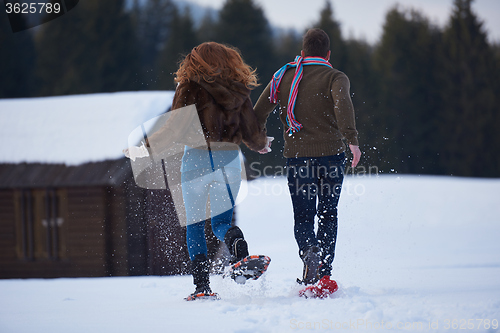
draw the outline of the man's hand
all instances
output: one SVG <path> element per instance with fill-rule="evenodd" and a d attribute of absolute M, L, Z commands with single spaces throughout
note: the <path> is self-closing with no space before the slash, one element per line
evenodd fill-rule
<path fill-rule="evenodd" d="M 271 144 L 274 139 L 274 137 L 267 137 L 267 140 L 266 147 L 259 151 L 260 154 L 265 154 L 271 152 Z"/>
<path fill-rule="evenodd" d="M 354 168 L 356 167 L 360 160 L 361 156 L 361 152 L 359 148 L 359 146 L 350 144 L 349 147 L 352 153 L 353 157 L 352 164 L 350 165 Z"/>

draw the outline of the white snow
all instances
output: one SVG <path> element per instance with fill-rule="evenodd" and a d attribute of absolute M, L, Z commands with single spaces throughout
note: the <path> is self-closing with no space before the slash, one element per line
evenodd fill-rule
<path fill-rule="evenodd" d="M 171 105 L 174 91 L 156 91 L 154 92 L 125 92 L 38 98 L 4 99 L 0 100 L 0 163 L 18 163 L 25 162 L 58 163 L 70 165 L 116 159 L 123 156 L 122 151 L 128 145 L 127 141 L 129 133 L 142 123 L 166 111 Z"/>
<path fill-rule="evenodd" d="M 302 267 L 293 236 L 292 210 L 285 179 L 262 178 L 248 184 L 248 197 L 238 206 L 237 219 L 247 238 L 251 254 L 268 254 L 273 259 L 268 270 L 261 279 L 241 285 L 212 275 L 212 288 L 222 296 L 220 301 L 185 302 L 182 298 L 194 290 L 190 276 L 11 280 L 0 280 L 0 332 L 17 333 L 45 332 L 60 333 L 119 332 L 285 332 L 308 331 L 384 331 L 431 332 L 497 332 L 500 315 L 500 180 L 410 176 L 348 177 L 345 181 L 339 209 L 339 233 L 333 277 L 341 287 L 333 297 L 323 300 L 298 298 L 295 279 L 301 275 Z"/>

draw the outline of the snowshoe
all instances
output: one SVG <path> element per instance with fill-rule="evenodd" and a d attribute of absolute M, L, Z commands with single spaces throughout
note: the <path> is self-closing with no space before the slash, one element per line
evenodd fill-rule
<path fill-rule="evenodd" d="M 218 294 L 217 293 L 209 292 L 202 292 L 196 293 L 196 292 L 183 299 L 187 300 L 185 301 L 204 300 L 220 300 L 220 298 Z"/>
<path fill-rule="evenodd" d="M 327 297 L 332 294 L 338 290 L 338 286 L 335 280 L 331 280 L 329 276 L 323 276 L 316 284 L 308 286 L 305 288 L 299 291 L 299 296 L 307 298 L 320 298 L 322 299 Z"/>
<path fill-rule="evenodd" d="M 230 277 L 238 283 L 243 284 L 249 279 L 255 280 L 259 278 L 267 269 L 269 265 L 271 260 L 268 256 L 260 255 L 250 255 L 230 266 L 228 270 L 223 274 L 223 278 L 226 278 Z"/>

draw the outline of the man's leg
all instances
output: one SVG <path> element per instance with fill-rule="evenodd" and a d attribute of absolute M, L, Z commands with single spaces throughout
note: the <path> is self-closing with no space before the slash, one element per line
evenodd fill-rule
<path fill-rule="evenodd" d="M 316 210 L 316 205 L 318 188 L 317 183 L 317 175 L 315 163 L 315 159 L 302 159 L 290 159 L 287 161 L 288 169 L 288 183 L 292 201 L 294 213 L 294 230 L 295 236 L 299 249 L 299 254 L 304 264 L 302 282 L 306 284 L 314 284 L 318 279 L 318 269 L 321 263 L 320 251 L 314 229 Z"/>
<path fill-rule="evenodd" d="M 287 161 L 288 184 L 292 202 L 294 215 L 294 233 L 297 244 L 299 248 L 299 252 L 301 256 L 311 247 L 318 245 L 314 229 L 314 218 L 316 214 L 316 203 L 317 187 L 315 179 L 312 176 L 312 169 L 311 160 L 298 158 L 289 158 Z"/>
<path fill-rule="evenodd" d="M 334 259 L 338 225 L 337 208 L 343 181 L 345 162 L 345 154 L 340 154 L 333 156 L 329 156 L 321 159 L 320 164 L 327 168 L 322 168 L 323 171 L 320 176 L 320 184 L 318 194 L 318 229 L 317 236 L 322 255 L 322 266 L 319 273 L 320 277 L 327 275 L 331 275 L 332 265 Z"/>

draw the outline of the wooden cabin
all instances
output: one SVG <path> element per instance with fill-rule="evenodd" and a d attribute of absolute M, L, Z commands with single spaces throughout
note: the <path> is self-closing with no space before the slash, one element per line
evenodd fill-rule
<path fill-rule="evenodd" d="M 127 136 L 136 126 L 168 110 L 173 96 L 173 92 L 137 92 L 10 100 L 0 100 L 0 122 L 2 126 L 0 152 L 0 278 L 35 278 L 186 274 L 188 257 L 185 241 L 185 229 L 180 226 L 168 190 L 146 190 L 135 185 L 129 160 L 124 158 L 121 151 L 127 146 Z M 220 249 L 220 243 L 211 234 L 209 244 L 210 254 L 213 258 Z"/>

